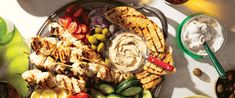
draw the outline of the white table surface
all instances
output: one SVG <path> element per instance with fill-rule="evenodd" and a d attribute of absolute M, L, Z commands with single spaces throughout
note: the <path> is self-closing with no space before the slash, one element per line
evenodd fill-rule
<path fill-rule="evenodd" d="M 166 15 L 168 20 L 169 32 L 169 36 L 167 40 L 168 45 L 172 46 L 174 50 L 173 52 L 175 64 L 177 68 L 177 72 L 175 74 L 166 77 L 164 82 L 160 93 L 159 98 L 181 98 L 192 95 L 199 94 L 208 96 L 212 98 L 216 98 L 214 90 L 215 81 L 217 80 L 218 76 L 213 66 L 208 59 L 201 61 L 197 61 L 191 58 L 178 49 L 175 40 L 176 30 L 179 23 L 188 15 L 198 12 L 208 12 L 213 14 L 219 17 L 222 21 L 225 26 L 227 34 L 227 40 L 225 45 L 223 49 L 216 54 L 221 63 L 226 70 L 235 69 L 235 32 L 235 0 L 192 0 L 187 3 L 183 5 L 169 5 L 165 4 L 162 0 L 155 0 L 148 5 L 158 8 Z M 73 0 L 0 0 L 0 16 L 6 17 L 14 23 L 24 38 L 28 39 L 36 35 L 36 33 L 41 26 L 50 14 L 62 6 Z M 192 74 L 192 70 L 197 67 L 200 68 L 204 72 L 202 77 L 198 78 Z"/>

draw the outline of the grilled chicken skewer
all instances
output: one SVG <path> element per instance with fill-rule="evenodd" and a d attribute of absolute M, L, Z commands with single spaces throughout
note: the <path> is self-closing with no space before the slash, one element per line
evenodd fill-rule
<path fill-rule="evenodd" d="M 27 81 L 30 85 L 39 84 L 37 85 L 41 88 L 51 88 L 55 87 L 55 86 L 60 88 L 65 89 L 72 92 L 72 93 L 76 93 L 87 90 L 85 89 L 86 83 L 83 77 L 79 76 L 79 79 L 73 77 L 69 78 L 68 76 L 64 75 L 58 74 L 55 76 L 53 75 L 49 72 L 41 72 L 41 71 L 37 69 L 34 69 L 32 70 L 27 71 L 22 74 L 23 79 Z"/>
<path fill-rule="evenodd" d="M 45 70 L 52 72 L 55 72 L 59 74 L 71 74 L 75 76 L 81 75 L 85 75 L 86 76 L 91 77 L 95 75 L 100 79 L 109 82 L 113 82 L 118 83 L 125 79 L 130 78 L 128 77 L 134 76 L 130 73 L 125 73 L 117 72 L 113 70 L 112 70 L 108 67 L 100 64 L 98 63 L 90 62 L 86 62 L 78 60 L 71 65 L 56 62 L 53 58 L 49 56 L 47 57 L 41 54 L 32 53 L 29 57 L 32 64 L 34 64 L 37 68 Z M 38 59 L 35 59 L 36 58 Z M 70 73 L 67 73 L 68 72 Z"/>

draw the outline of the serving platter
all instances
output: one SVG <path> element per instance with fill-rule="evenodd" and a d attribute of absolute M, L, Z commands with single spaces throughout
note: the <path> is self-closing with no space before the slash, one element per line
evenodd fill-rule
<path fill-rule="evenodd" d="M 167 24 L 166 19 L 163 13 L 159 10 L 155 8 L 149 6 L 143 5 L 139 5 L 127 4 L 120 2 L 105 0 L 94 1 L 90 0 L 82 0 L 80 1 L 75 1 L 70 3 L 59 9 L 50 15 L 48 18 L 39 30 L 37 34 L 38 35 L 42 37 L 46 37 L 50 36 L 48 28 L 51 23 L 58 20 L 59 17 L 64 14 L 65 11 L 68 6 L 75 4 L 77 4 L 85 8 L 90 10 L 95 9 L 101 7 L 103 7 L 107 5 L 115 7 L 118 6 L 129 6 L 135 8 L 139 11 L 143 13 L 147 16 L 153 16 L 157 17 L 160 21 L 162 26 L 162 30 L 164 35 L 165 40 L 167 37 Z M 152 90 L 152 94 L 154 95 L 154 98 L 156 98 L 160 92 L 160 91 L 162 84 L 160 83 L 156 88 Z M 35 86 L 31 86 L 33 85 L 29 86 L 29 93 L 27 97 L 30 98 L 30 96 L 34 90 L 35 88 Z M 35 66 L 29 62 L 29 67 L 28 69 L 30 70 L 35 68 Z M 34 50 L 30 51 L 33 52 L 33 51 Z M 163 80 L 162 81 L 163 83 Z"/>

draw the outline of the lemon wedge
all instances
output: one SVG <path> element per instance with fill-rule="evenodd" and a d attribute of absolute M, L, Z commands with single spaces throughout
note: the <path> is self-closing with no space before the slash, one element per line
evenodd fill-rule
<path fill-rule="evenodd" d="M 64 89 L 60 89 L 57 93 L 57 98 L 67 98 L 68 96 L 68 91 Z"/>
<path fill-rule="evenodd" d="M 42 90 L 35 90 L 31 95 L 31 97 L 29 98 L 42 98 L 41 93 L 42 95 Z"/>
<path fill-rule="evenodd" d="M 43 90 L 41 97 L 42 96 L 41 98 L 57 98 L 57 96 L 56 92 L 50 89 L 45 89 L 47 90 Z"/>

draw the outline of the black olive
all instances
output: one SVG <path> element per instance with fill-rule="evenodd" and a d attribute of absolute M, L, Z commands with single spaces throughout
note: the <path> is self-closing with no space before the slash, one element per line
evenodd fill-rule
<path fill-rule="evenodd" d="M 217 91 L 218 93 L 222 93 L 224 90 L 224 88 L 222 84 L 219 84 L 217 87 Z"/>

